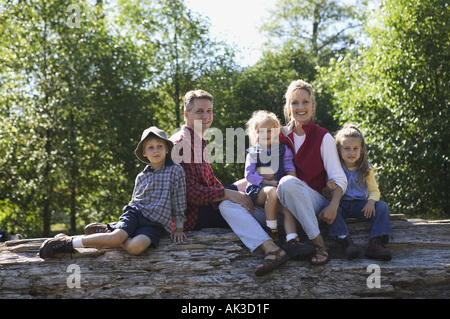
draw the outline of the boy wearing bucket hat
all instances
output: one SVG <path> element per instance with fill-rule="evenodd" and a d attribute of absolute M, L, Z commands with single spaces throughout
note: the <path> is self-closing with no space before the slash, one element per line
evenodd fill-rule
<path fill-rule="evenodd" d="M 151 245 L 156 248 L 164 231 L 171 233 L 171 238 L 176 242 L 182 242 L 186 237 L 183 228 L 183 224 L 186 218 L 184 214 L 186 207 L 186 186 L 184 170 L 180 165 L 172 161 L 171 156 L 173 144 L 167 137 L 165 132 L 153 126 L 145 130 L 135 150 L 135 154 L 139 160 L 148 165 L 137 177 L 131 201 L 124 209 L 118 222 L 108 224 L 94 223 L 86 226 L 84 236 L 69 237 L 65 235 L 44 241 L 39 252 L 41 258 L 45 259 L 61 253 L 75 253 L 74 248 L 91 247 L 107 247 L 121 246 L 131 254 L 139 254 Z"/>

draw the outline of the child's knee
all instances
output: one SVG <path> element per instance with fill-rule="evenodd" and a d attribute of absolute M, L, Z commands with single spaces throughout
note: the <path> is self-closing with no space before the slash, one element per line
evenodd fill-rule
<path fill-rule="evenodd" d="M 129 246 L 128 246 L 126 250 L 131 254 L 134 255 L 138 255 L 142 253 L 148 246 L 144 247 L 143 245 L 137 244 L 133 244 Z"/>
<path fill-rule="evenodd" d="M 138 235 L 124 243 L 124 247 L 130 254 L 134 255 L 138 255 L 145 251 L 150 245 L 151 243 L 151 239 L 146 236 L 142 235 Z"/>
<path fill-rule="evenodd" d="M 377 201 L 375 205 L 376 214 L 377 213 L 387 213 L 385 214 L 389 215 L 389 209 L 387 205 L 384 201 Z"/>
<path fill-rule="evenodd" d="M 271 187 L 268 192 L 267 195 L 267 197 L 271 200 L 277 200 L 278 198 L 277 192 L 277 188 L 275 187 Z"/>
<path fill-rule="evenodd" d="M 125 231 L 121 229 L 118 229 L 109 234 L 109 239 L 110 245 L 115 247 L 119 246 L 125 242 L 128 237 L 128 235 Z"/>

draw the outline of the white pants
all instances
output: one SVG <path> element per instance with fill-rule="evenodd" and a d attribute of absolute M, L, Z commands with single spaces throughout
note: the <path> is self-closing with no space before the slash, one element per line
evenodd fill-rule
<path fill-rule="evenodd" d="M 317 217 L 316 215 L 320 213 L 323 208 L 327 206 L 328 202 L 323 195 L 320 194 L 308 186 L 304 181 L 292 176 L 285 176 L 280 180 L 277 192 L 281 204 L 287 208 L 292 213 L 302 226 L 303 229 L 310 240 L 316 238 L 320 233 Z"/>
<path fill-rule="evenodd" d="M 252 252 L 267 240 L 270 240 L 270 237 L 262 227 L 260 223 L 265 223 L 265 215 L 264 208 L 255 205 L 255 212 L 251 213 L 240 204 L 235 203 L 229 200 L 225 200 L 220 203 L 219 208 L 222 215 L 236 235 L 238 236 L 245 245 Z"/>

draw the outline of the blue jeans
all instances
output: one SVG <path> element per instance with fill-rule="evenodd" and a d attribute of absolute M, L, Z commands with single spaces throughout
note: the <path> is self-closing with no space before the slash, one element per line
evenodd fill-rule
<path fill-rule="evenodd" d="M 367 219 L 362 211 L 368 200 L 352 200 L 354 201 L 341 200 L 337 213 L 336 218 L 333 223 L 329 225 L 328 232 L 329 237 L 330 236 L 350 235 L 345 220 L 347 218 L 355 218 L 365 220 L 370 220 L 371 224 L 371 229 L 369 239 L 371 239 L 378 236 L 385 235 L 392 237 L 392 231 L 389 218 L 389 210 L 387 204 L 382 201 L 377 201 L 375 204 L 375 215 Z"/>

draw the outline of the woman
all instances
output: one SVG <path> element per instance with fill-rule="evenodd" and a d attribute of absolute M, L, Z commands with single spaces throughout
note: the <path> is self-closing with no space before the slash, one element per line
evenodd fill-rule
<path fill-rule="evenodd" d="M 284 112 L 287 125 L 280 130 L 280 142 L 287 145 L 295 155 L 294 163 L 297 177 L 286 176 L 281 179 L 277 192 L 281 204 L 291 211 L 300 223 L 308 237 L 316 247 L 316 252 L 310 262 L 314 265 L 323 265 L 329 261 L 329 256 L 318 226 L 318 219 L 329 224 L 333 223 L 336 216 L 340 200 L 347 187 L 347 180 L 340 164 L 335 142 L 331 134 L 325 129 L 315 124 L 313 120 L 316 106 L 312 86 L 300 79 L 291 83 L 285 95 L 286 101 Z M 321 192 L 326 185 L 327 179 L 334 179 L 338 187 L 333 191 L 331 201 L 327 201 Z"/>

